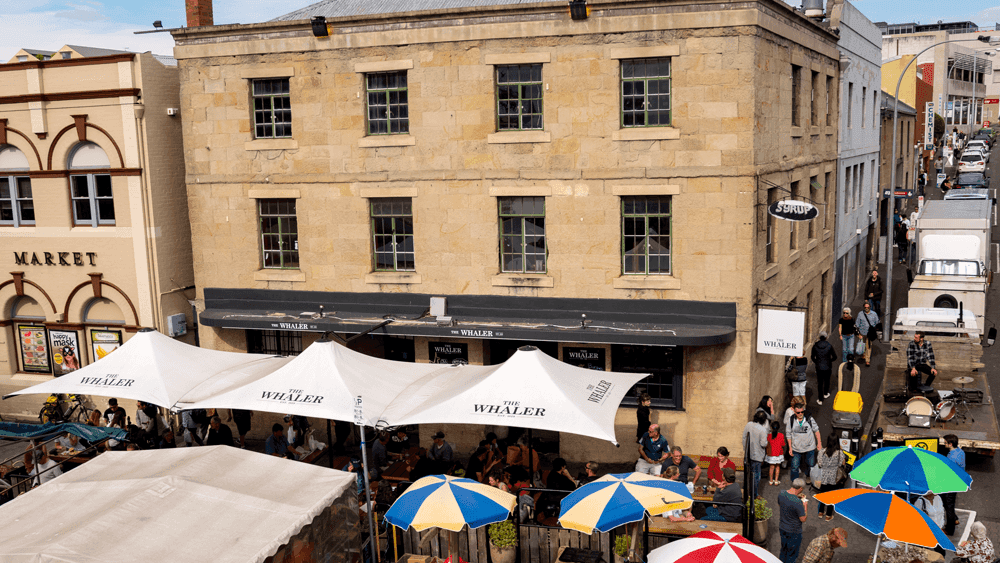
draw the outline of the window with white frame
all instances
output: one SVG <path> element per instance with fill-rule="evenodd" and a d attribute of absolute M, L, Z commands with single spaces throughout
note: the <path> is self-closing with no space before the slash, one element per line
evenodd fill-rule
<path fill-rule="evenodd" d="M 98 170 L 106 170 L 111 167 L 105 151 L 94 142 L 82 142 L 73 149 L 69 157 L 70 179 L 70 193 L 72 205 L 74 225 L 95 227 L 103 225 L 115 225 L 115 210 L 111 174 L 95 172 Z M 85 172 L 92 169 L 94 172 Z"/>
<path fill-rule="evenodd" d="M 24 174 L 29 169 L 27 160 L 23 153 L 13 145 L 0 146 L 0 225 L 19 227 L 23 225 L 32 225 L 36 222 L 32 196 L 30 177 Z"/>

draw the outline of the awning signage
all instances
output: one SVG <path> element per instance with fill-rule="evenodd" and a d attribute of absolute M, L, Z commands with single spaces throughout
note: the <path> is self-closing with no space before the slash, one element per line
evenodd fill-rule
<path fill-rule="evenodd" d="M 808 202 L 795 200 L 784 200 L 775 202 L 768 206 L 768 213 L 773 216 L 786 220 L 793 221 L 806 221 L 814 219 L 818 216 L 818 211 L 817 207 Z"/>
<path fill-rule="evenodd" d="M 431 363 L 446 364 L 468 364 L 468 345 L 465 343 L 443 342 L 437 342 L 433 341 L 428 343 L 429 349 L 429 358 Z"/>

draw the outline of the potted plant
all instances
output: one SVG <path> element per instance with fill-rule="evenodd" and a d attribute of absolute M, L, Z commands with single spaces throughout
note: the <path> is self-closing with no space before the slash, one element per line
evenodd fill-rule
<path fill-rule="evenodd" d="M 614 546 L 613 550 L 614 554 L 615 563 L 623 563 L 629 555 L 632 539 L 631 535 L 620 535 L 615 537 Z M 636 550 L 641 551 L 642 547 L 641 540 L 637 540 Z"/>
<path fill-rule="evenodd" d="M 766 541 L 768 528 L 767 524 L 773 513 L 772 509 L 768 506 L 766 500 L 761 497 L 757 498 L 747 502 L 748 511 L 753 514 L 754 530 L 754 539 L 756 543 L 762 544 Z"/>
<path fill-rule="evenodd" d="M 491 558 L 493 563 L 512 563 L 515 559 L 518 542 L 517 531 L 511 519 L 489 525 L 488 532 L 490 543 Z"/>

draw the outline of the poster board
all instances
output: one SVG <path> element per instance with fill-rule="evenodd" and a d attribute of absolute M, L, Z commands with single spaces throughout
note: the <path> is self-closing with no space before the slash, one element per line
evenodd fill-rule
<path fill-rule="evenodd" d="M 925 450 L 937 453 L 938 445 L 938 441 L 937 437 L 931 437 L 929 438 L 907 439 L 904 442 L 907 447 L 911 447 L 925 449 Z"/>
<path fill-rule="evenodd" d="M 78 331 L 53 330 L 49 330 L 49 340 L 52 352 L 53 374 L 58 377 L 76 370 L 81 367 L 81 358 L 79 344 Z"/>
<path fill-rule="evenodd" d="M 98 361 L 121 346 L 122 342 L 122 332 L 118 330 L 90 329 L 90 338 L 93 350 L 93 357 L 94 361 Z"/>
<path fill-rule="evenodd" d="M 805 311 L 794 311 L 759 308 L 758 313 L 757 336 L 757 353 L 787 356 L 802 356 L 804 348 L 805 316 Z"/>
<path fill-rule="evenodd" d="M 594 347 L 575 347 L 563 346 L 563 362 L 582 368 L 600 371 L 606 371 L 605 349 Z"/>
<path fill-rule="evenodd" d="M 468 363 L 468 343 L 462 343 L 431 341 L 428 345 L 429 349 L 428 354 L 430 363 L 463 365 Z"/>
<path fill-rule="evenodd" d="M 44 373 L 51 373 L 49 354 L 48 341 L 45 327 L 41 325 L 19 324 L 17 329 L 22 368 L 23 372 Z"/>

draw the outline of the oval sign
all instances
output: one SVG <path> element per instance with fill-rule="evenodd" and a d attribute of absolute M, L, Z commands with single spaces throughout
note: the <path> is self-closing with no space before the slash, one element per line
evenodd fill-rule
<path fill-rule="evenodd" d="M 814 219 L 818 216 L 818 208 L 810 203 L 796 200 L 784 200 L 773 203 L 768 206 L 768 213 L 773 216 L 786 220 L 793 221 L 806 221 Z"/>

